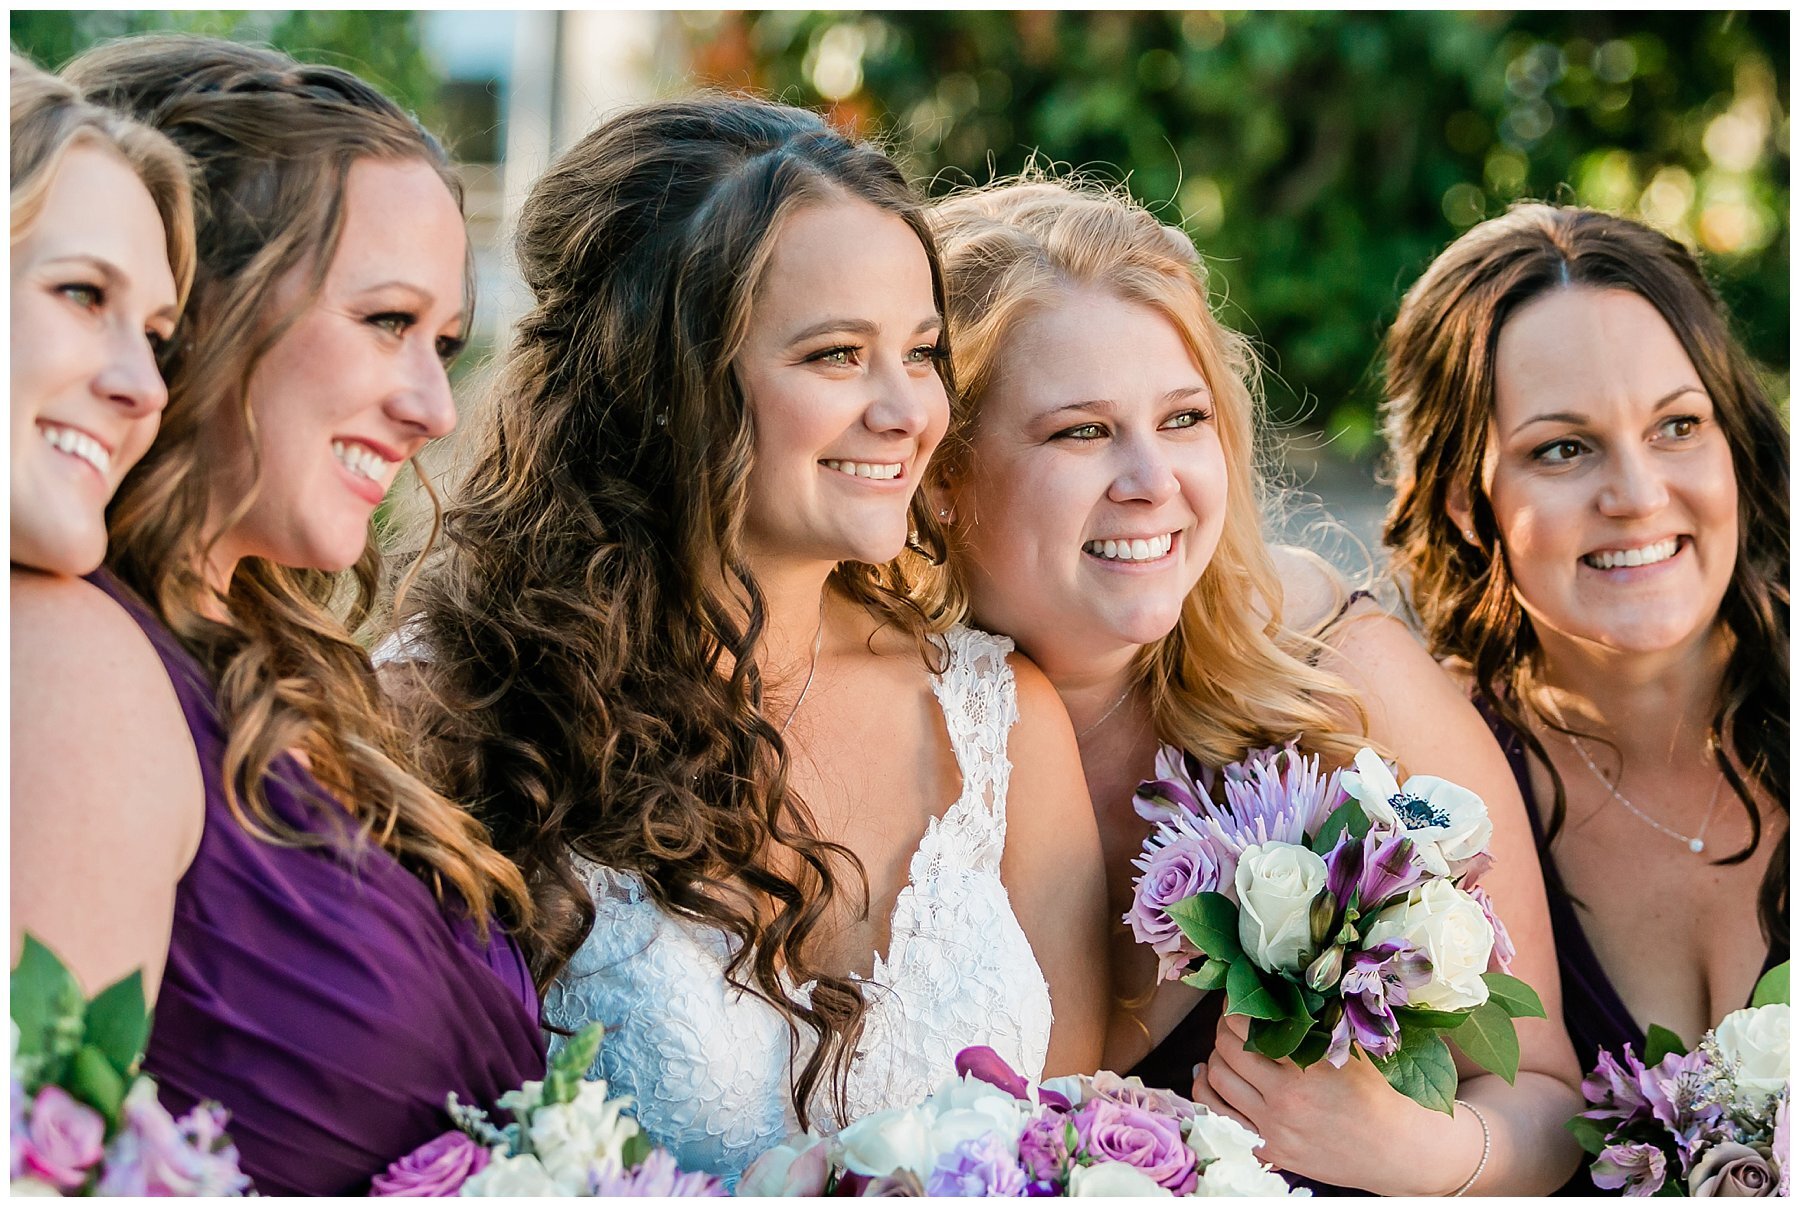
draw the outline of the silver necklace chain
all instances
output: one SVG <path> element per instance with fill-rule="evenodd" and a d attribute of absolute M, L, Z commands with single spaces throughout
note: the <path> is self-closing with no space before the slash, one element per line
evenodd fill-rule
<path fill-rule="evenodd" d="M 779 734 L 784 736 L 803 702 L 814 680 L 821 650 L 825 612 L 826 588 L 821 589 L 818 623 L 812 650 L 809 671 L 802 688 L 780 729 Z"/>
<path fill-rule="evenodd" d="M 1716 781 L 1706 814 L 1697 833 L 1691 837 L 1675 830 L 1647 814 L 1620 793 L 1616 784 L 1608 780 L 1589 755 L 1583 743 L 1572 734 L 1565 734 L 1578 755 L 1594 776 L 1608 791 L 1611 797 L 1633 814 L 1657 830 L 1682 842 L 1693 854 L 1700 855 L 1706 850 L 1704 836 L 1715 812 L 1724 778 L 1722 774 Z"/>
<path fill-rule="evenodd" d="M 1132 687 L 1128 686 L 1125 691 L 1120 695 L 1100 718 L 1085 728 L 1076 735 L 1078 743 L 1089 736 L 1114 715 L 1130 696 L 1132 692 Z"/>

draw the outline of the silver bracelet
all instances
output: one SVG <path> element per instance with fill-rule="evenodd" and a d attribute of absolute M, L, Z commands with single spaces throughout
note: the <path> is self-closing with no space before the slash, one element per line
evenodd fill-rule
<path fill-rule="evenodd" d="M 1479 1162 L 1469 1177 L 1454 1191 L 1448 1197 L 1461 1197 L 1471 1189 L 1483 1173 L 1488 1162 L 1491 1150 L 1491 1131 L 1483 1113 L 1467 1100 L 1456 1099 L 1454 1105 L 1467 1108 L 1476 1118 L 1482 1129 L 1482 1152 Z"/>

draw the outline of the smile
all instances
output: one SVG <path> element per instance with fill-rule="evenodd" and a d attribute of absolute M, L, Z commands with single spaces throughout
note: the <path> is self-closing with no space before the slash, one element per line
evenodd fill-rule
<path fill-rule="evenodd" d="M 1657 564 L 1674 557 L 1679 550 L 1681 538 L 1669 538 L 1662 541 L 1636 548 L 1620 550 L 1604 550 L 1584 555 L 1581 560 L 1590 567 L 1601 570 Z"/>
<path fill-rule="evenodd" d="M 1174 538 L 1173 532 L 1147 538 L 1120 538 L 1092 540 L 1083 545 L 1083 552 L 1106 560 L 1130 562 L 1154 561 L 1165 557 L 1171 550 Z"/>
<path fill-rule="evenodd" d="M 866 478 L 876 480 L 891 480 L 901 476 L 903 469 L 903 463 L 867 463 L 832 459 L 819 462 L 825 467 L 851 477 Z"/>
<path fill-rule="evenodd" d="M 396 463 L 383 458 L 366 445 L 344 441 L 332 441 L 332 451 L 337 460 L 354 475 L 383 486 L 388 475 Z"/>
<path fill-rule="evenodd" d="M 111 453 L 94 438 L 79 430 L 40 420 L 39 431 L 46 443 L 61 452 L 83 461 L 91 466 L 104 478 L 110 471 Z"/>

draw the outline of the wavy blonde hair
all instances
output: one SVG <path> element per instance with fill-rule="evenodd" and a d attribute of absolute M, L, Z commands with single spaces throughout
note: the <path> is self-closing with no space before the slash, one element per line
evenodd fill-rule
<path fill-rule="evenodd" d="M 65 74 L 97 101 L 137 116 L 169 135 L 199 168 L 198 264 L 188 331 L 166 363 L 170 398 L 157 442 L 124 480 L 109 509 L 109 568 L 151 606 L 213 678 L 227 738 L 223 772 L 228 804 L 239 823 L 263 840 L 288 846 L 323 843 L 282 823 L 270 808 L 263 784 L 276 757 L 290 748 L 305 752 L 312 772 L 368 836 L 426 881 L 443 900 L 453 888 L 481 934 L 496 904 L 527 922 L 533 910 L 518 869 L 492 848 L 484 827 L 415 776 L 404 738 L 365 653 L 352 634 L 374 604 L 381 558 L 373 538 L 353 570 L 342 575 L 247 558 L 238 566 L 224 600 L 229 620 L 214 620 L 201 610 L 211 593 L 202 577 L 207 551 L 249 507 L 256 487 L 220 521 L 213 521 L 215 479 L 200 460 L 207 431 L 235 421 L 257 441 L 248 385 L 258 365 L 317 297 L 342 231 L 344 187 L 353 164 L 366 158 L 422 161 L 435 167 L 460 203 L 461 191 L 436 140 L 385 96 L 348 72 L 213 38 L 147 35 L 110 44 L 76 58 Z M 294 273 L 308 285 L 292 304 L 278 305 L 277 289 Z"/>
<path fill-rule="evenodd" d="M 1246 340 L 1220 323 L 1210 309 L 1206 268 L 1185 233 L 1165 225 L 1120 189 L 1035 173 L 954 195 L 933 207 L 932 220 L 944 260 L 955 380 L 951 422 L 934 473 L 980 473 L 970 459 L 982 401 L 1009 335 L 1023 318 L 1081 288 L 1098 288 L 1163 313 L 1181 334 L 1213 392 L 1228 477 L 1226 515 L 1217 550 L 1183 605 L 1176 628 L 1141 650 L 1136 663 L 1161 739 L 1179 744 L 1212 767 L 1241 758 L 1251 750 L 1300 737 L 1304 746 L 1332 761 L 1348 762 L 1365 742 L 1363 713 L 1346 682 L 1312 664 L 1323 648 L 1318 634 L 1298 631 L 1282 623 L 1282 587 L 1260 529 L 1267 490 L 1256 459 L 1261 413 L 1256 356 Z M 969 605 L 955 547 L 947 564 L 935 568 L 919 558 L 908 568 L 922 605 L 932 615 L 962 616 Z"/>
<path fill-rule="evenodd" d="M 10 69 L 10 244 L 15 247 L 29 234 L 42 210 L 59 165 L 70 151 L 83 146 L 112 152 L 136 174 L 151 198 L 164 227 L 167 259 L 176 287 L 178 308 L 185 303 L 194 275 L 195 253 L 194 219 L 188 159 L 168 138 L 150 127 L 85 101 L 75 87 L 13 52 Z"/>

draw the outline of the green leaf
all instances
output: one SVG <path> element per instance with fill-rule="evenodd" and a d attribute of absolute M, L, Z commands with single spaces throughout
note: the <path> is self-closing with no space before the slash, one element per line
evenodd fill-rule
<path fill-rule="evenodd" d="M 76 1053 L 71 1063 L 67 1087 L 71 1094 L 92 1106 L 109 1120 L 117 1114 L 125 1092 L 125 1080 L 112 1066 L 100 1049 L 90 1044 L 84 1044 Z"/>
<path fill-rule="evenodd" d="M 1193 944 L 1206 955 L 1232 964 L 1245 956 L 1238 937 L 1238 907 L 1222 894 L 1215 892 L 1204 892 L 1192 898 L 1177 902 L 1168 909 L 1169 916 Z"/>
<path fill-rule="evenodd" d="M 1446 1031 L 1453 1030 L 1461 1026 L 1468 1020 L 1469 1013 L 1460 1011 L 1454 1012 L 1412 1007 L 1401 1007 L 1395 1010 L 1396 1018 L 1419 1027 Z"/>
<path fill-rule="evenodd" d="M 630 1169 L 642 1163 L 653 1152 L 653 1146 L 647 1135 L 640 1130 L 623 1143 L 621 1151 L 622 1168 Z"/>
<path fill-rule="evenodd" d="M 52 1050 L 51 1038 L 60 1019 L 65 1018 L 71 999 L 80 1002 L 80 990 L 72 975 L 51 951 L 30 934 L 25 934 L 20 962 L 12 969 L 10 984 L 12 1021 L 20 1028 L 19 1053 L 25 1056 L 48 1056 Z"/>
<path fill-rule="evenodd" d="M 1598 1155 L 1606 1147 L 1609 1133 L 1608 1128 L 1599 1121 L 1581 1116 L 1576 1116 L 1565 1123 L 1564 1127 L 1574 1135 L 1583 1151 L 1591 1155 Z"/>
<path fill-rule="evenodd" d="M 149 1017 L 144 1000 L 141 971 L 134 971 L 97 994 L 88 1004 L 84 1015 L 85 1039 L 102 1053 L 122 1078 L 131 1078 L 142 1054 L 149 1030 Z"/>
<path fill-rule="evenodd" d="M 1198 969 L 1181 978 L 1183 983 L 1202 991 L 1216 990 L 1226 984 L 1230 965 L 1222 960 L 1208 958 Z"/>
<path fill-rule="evenodd" d="M 1227 1013 L 1259 1019 L 1283 1019 L 1293 1012 L 1271 992 L 1270 978 L 1265 978 L 1247 957 L 1231 964 L 1227 980 Z M 1297 992 L 1293 997 L 1294 1005 L 1298 1004 Z"/>
<path fill-rule="evenodd" d="M 1302 1040 L 1289 1055 L 1289 1059 L 1300 1068 L 1305 1069 L 1321 1060 L 1330 1046 L 1330 1029 L 1315 1024 L 1307 1033 Z"/>
<path fill-rule="evenodd" d="M 1289 1057 L 1300 1045 L 1314 1028 L 1315 1018 L 1303 1009 L 1284 1019 L 1274 1020 L 1252 1019 L 1246 1049 L 1276 1060 Z"/>
<path fill-rule="evenodd" d="M 1532 1017 L 1545 1018 L 1545 1012 L 1538 994 L 1525 982 L 1505 974 L 1496 972 L 1482 973 L 1482 979 L 1489 986 L 1490 1000 L 1497 1001 L 1510 1018 Z"/>
<path fill-rule="evenodd" d="M 1401 1026 L 1401 1048 L 1392 1059 L 1375 1059 L 1374 1063 L 1394 1088 L 1426 1108 L 1452 1115 L 1458 1080 L 1454 1060 L 1444 1039 L 1439 1031 Z"/>
<path fill-rule="evenodd" d="M 1366 833 L 1367 819 L 1358 800 L 1351 798 L 1331 813 L 1309 844 L 1310 850 L 1322 856 L 1328 854 L 1337 844 L 1340 837 L 1346 830 L 1350 830 L 1353 818 L 1361 816 Z"/>
<path fill-rule="evenodd" d="M 1757 982 L 1751 1000 L 1751 1006 L 1756 1007 L 1773 1004 L 1790 1004 L 1789 979 L 1789 961 L 1784 961 L 1764 974 Z"/>
<path fill-rule="evenodd" d="M 1676 1032 L 1653 1023 L 1646 1031 L 1646 1049 L 1643 1059 L 1647 1067 L 1656 1067 L 1667 1055 L 1674 1054 L 1686 1055 L 1689 1050 Z"/>
<path fill-rule="evenodd" d="M 1512 1018 L 1498 1001 L 1491 997 L 1488 1001 L 1468 1013 L 1465 1022 L 1453 1032 L 1453 1041 L 1458 1049 L 1480 1066 L 1502 1077 L 1509 1085 L 1515 1083 L 1520 1057 L 1519 1043 Z"/>

